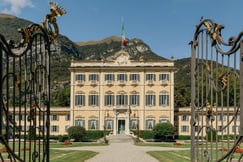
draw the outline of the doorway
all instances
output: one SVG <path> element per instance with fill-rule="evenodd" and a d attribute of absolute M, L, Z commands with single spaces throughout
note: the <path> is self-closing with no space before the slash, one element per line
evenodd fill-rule
<path fill-rule="evenodd" d="M 118 134 L 125 134 L 125 120 L 118 120 Z"/>

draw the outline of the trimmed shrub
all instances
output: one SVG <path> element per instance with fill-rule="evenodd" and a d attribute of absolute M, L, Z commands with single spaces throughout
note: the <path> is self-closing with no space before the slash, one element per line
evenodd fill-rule
<path fill-rule="evenodd" d="M 147 139 L 154 139 L 154 132 L 150 130 L 140 130 L 139 134 L 140 136 L 140 138 Z"/>
<path fill-rule="evenodd" d="M 216 141 L 217 131 L 214 129 L 213 129 L 207 133 L 207 140 L 210 141 Z"/>
<path fill-rule="evenodd" d="M 179 135 L 177 139 L 182 140 L 190 140 L 191 136 L 183 135 Z"/>
<path fill-rule="evenodd" d="M 175 132 L 175 128 L 171 123 L 167 122 L 168 123 L 160 123 L 156 124 L 154 128 L 153 127 L 154 136 L 155 134 L 155 139 L 168 140 L 169 140 L 173 139 Z"/>
<path fill-rule="evenodd" d="M 60 142 L 64 142 L 70 139 L 68 135 L 58 135 L 58 141 Z"/>
<path fill-rule="evenodd" d="M 81 140 L 83 137 L 85 133 L 85 128 L 80 126 L 71 126 L 73 127 L 69 127 L 67 131 L 70 138 L 72 138 L 76 141 L 81 141 Z"/>
<path fill-rule="evenodd" d="M 96 140 L 101 138 L 105 136 L 104 135 L 108 134 L 110 131 L 96 130 L 89 130 L 87 131 L 86 131 L 82 139 L 82 141 L 88 141 L 86 142 L 91 141 L 96 141 Z"/>

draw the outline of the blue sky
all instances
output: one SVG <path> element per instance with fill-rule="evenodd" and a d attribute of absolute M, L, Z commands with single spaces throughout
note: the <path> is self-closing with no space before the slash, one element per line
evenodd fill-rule
<path fill-rule="evenodd" d="M 160 0 L 56 0 L 53 2 L 56 2 L 67 10 L 67 14 L 57 18 L 59 26 L 60 33 L 67 36 L 73 41 L 81 41 L 100 40 L 113 35 L 121 37 L 121 30 L 122 18 L 124 21 L 125 31 L 127 39 L 138 38 L 142 40 L 151 47 L 152 51 L 163 57 L 168 58 L 172 56 L 176 59 L 190 57 L 190 47 L 188 44 L 192 39 L 197 25 L 201 17 L 207 18 L 215 20 L 219 24 L 224 24 L 225 28 L 222 32 L 223 38 L 227 40 L 231 36 L 237 36 L 241 30 L 243 32 L 243 16 L 242 12 L 243 2 L 242 0 Z M 44 17 L 49 11 L 49 0 L 0 0 L 0 12 L 8 13 L 37 23 L 41 23 Z"/>

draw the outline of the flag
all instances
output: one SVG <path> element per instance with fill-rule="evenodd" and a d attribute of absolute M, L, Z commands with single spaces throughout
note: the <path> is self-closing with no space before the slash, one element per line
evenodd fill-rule
<path fill-rule="evenodd" d="M 125 35 L 124 25 L 124 22 L 122 22 L 122 49 L 126 47 L 126 42 L 127 44 L 126 40 Z"/>

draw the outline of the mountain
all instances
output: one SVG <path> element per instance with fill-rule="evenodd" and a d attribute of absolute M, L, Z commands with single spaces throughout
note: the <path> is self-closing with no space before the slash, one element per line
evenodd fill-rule
<path fill-rule="evenodd" d="M 54 43 L 58 50 L 52 53 L 52 81 L 64 81 L 69 80 L 69 75 L 68 66 L 69 68 L 71 58 L 74 57 L 81 60 L 99 60 L 103 59 L 110 60 L 115 53 L 121 50 L 121 37 L 112 36 L 98 41 L 78 42 L 74 43 L 66 36 L 60 34 Z M 0 33 L 8 40 L 13 40 L 16 42 L 20 41 L 21 35 L 18 31 L 18 29 L 26 27 L 31 24 L 33 24 L 33 22 L 13 16 L 5 14 L 0 14 Z M 133 59 L 137 59 L 141 56 L 143 56 L 145 60 L 159 59 L 163 60 L 166 58 L 159 56 L 152 51 L 148 45 L 141 40 L 137 38 L 133 38 L 128 41 L 126 49 L 130 54 Z"/>
<path fill-rule="evenodd" d="M 60 34 L 55 41 L 54 44 L 57 50 L 51 53 L 51 71 L 52 91 L 56 92 L 57 98 L 59 90 L 70 86 L 70 73 L 68 69 L 70 65 L 71 61 L 73 57 L 78 60 L 99 60 L 103 59 L 107 60 L 111 60 L 114 54 L 120 50 L 121 50 L 121 37 L 113 36 L 106 38 L 102 40 L 97 40 L 85 42 L 75 42 L 71 41 L 68 37 Z M 13 40 L 17 42 L 21 40 L 21 36 L 18 32 L 18 29 L 26 27 L 31 24 L 33 24 L 33 22 L 5 14 L 0 14 L 0 34 L 4 35 L 7 40 Z M 154 53 L 148 45 L 141 40 L 137 38 L 127 39 L 127 45 L 125 50 L 130 54 L 133 59 L 139 59 L 142 55 L 145 60 L 168 60 Z M 186 58 L 179 60 L 175 60 L 175 66 L 178 68 L 175 72 L 175 86 L 179 85 L 187 88 L 190 87 L 190 58 Z M 65 104 L 60 106 L 66 106 Z"/>

